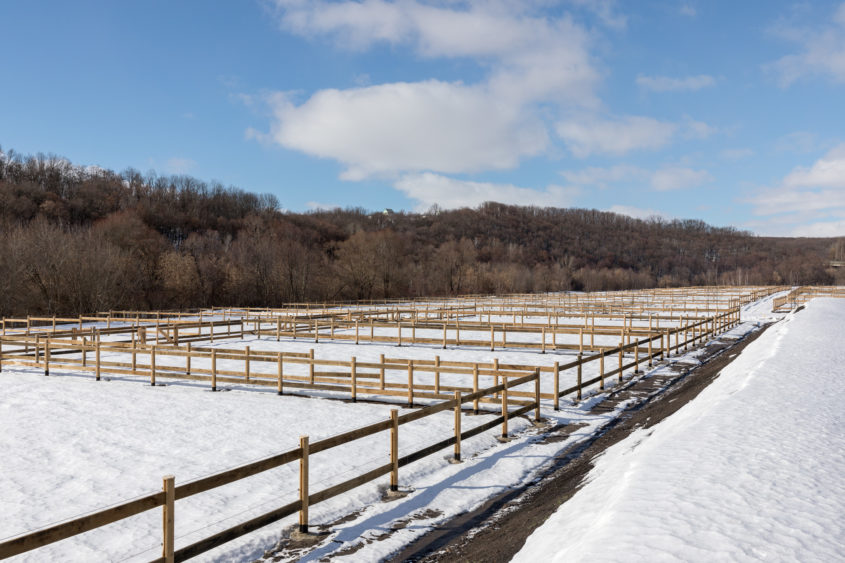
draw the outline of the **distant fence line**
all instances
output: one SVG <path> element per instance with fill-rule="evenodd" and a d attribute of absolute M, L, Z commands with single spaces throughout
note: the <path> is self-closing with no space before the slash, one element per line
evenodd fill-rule
<path fill-rule="evenodd" d="M 786 312 L 804 304 L 808 301 L 816 297 L 824 297 L 845 298 L 845 287 L 837 286 L 801 286 L 790 291 L 787 295 L 774 298 L 772 304 L 772 312 Z"/>

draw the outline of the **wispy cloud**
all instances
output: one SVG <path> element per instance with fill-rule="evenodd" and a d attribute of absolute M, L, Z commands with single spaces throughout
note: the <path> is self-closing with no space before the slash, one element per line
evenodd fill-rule
<path fill-rule="evenodd" d="M 723 149 L 720 154 L 724 159 L 731 160 L 740 160 L 751 157 L 755 154 L 754 150 L 750 148 L 732 148 L 728 149 Z"/>
<path fill-rule="evenodd" d="M 813 75 L 827 76 L 837 82 L 845 82 L 845 3 L 842 3 L 834 10 L 828 23 L 812 26 L 800 26 L 789 23 L 780 23 L 771 29 L 773 34 L 798 45 L 798 53 L 789 54 L 763 67 L 777 74 L 781 87 L 787 87 L 799 79 Z"/>
<path fill-rule="evenodd" d="M 627 165 L 617 165 L 606 168 L 598 167 L 590 167 L 576 171 L 562 171 L 561 175 L 570 183 L 579 186 L 590 186 L 604 188 L 612 186 L 621 187 L 639 186 L 643 188 L 661 191 L 667 191 L 693 188 L 714 181 L 713 177 L 707 170 L 697 169 L 676 165 L 666 165 L 652 171 L 639 167 Z"/>
<path fill-rule="evenodd" d="M 715 78 L 709 75 L 701 75 L 678 78 L 663 76 L 651 76 L 639 75 L 636 80 L 637 85 L 645 89 L 658 92 L 696 91 L 705 88 L 715 86 L 716 82 Z"/>
<path fill-rule="evenodd" d="M 661 148 L 667 144 L 679 128 L 676 124 L 642 116 L 626 116 L 619 118 L 609 118 L 583 117 L 558 123 L 556 131 L 567 147 L 576 157 L 583 158 L 596 154 L 622 155 L 637 150 L 652 150 Z"/>
<path fill-rule="evenodd" d="M 666 167 L 655 171 L 650 180 L 651 185 L 655 190 L 662 191 L 678 190 L 692 188 L 711 182 L 715 179 L 711 175 L 707 170 L 700 170 L 684 167 Z"/>
<path fill-rule="evenodd" d="M 798 166 L 785 176 L 778 186 L 759 190 L 758 194 L 746 200 L 753 205 L 753 213 L 759 217 L 768 217 L 769 222 L 777 217 L 778 233 L 800 236 L 845 236 L 845 230 L 835 230 L 845 224 L 845 142 L 829 151 L 810 166 Z"/>
<path fill-rule="evenodd" d="M 445 208 L 474 207 L 489 200 L 509 204 L 563 207 L 570 206 L 580 191 L 579 188 L 551 185 L 542 190 L 520 187 L 510 184 L 468 181 L 452 178 L 437 174 L 427 172 L 425 173 L 404 175 L 395 183 L 395 187 L 417 202 L 417 210 L 424 210 L 435 204 Z"/>
<path fill-rule="evenodd" d="M 614 205 L 607 210 L 609 211 L 638 219 L 648 219 L 655 218 L 668 219 L 670 220 L 676 218 L 653 209 L 641 208 L 624 205 Z"/>
<path fill-rule="evenodd" d="M 680 5 L 679 12 L 682 15 L 690 17 L 695 17 L 697 14 L 697 9 L 690 3 L 687 2 Z"/>
<path fill-rule="evenodd" d="M 593 186 L 605 188 L 615 184 L 634 183 L 640 183 L 649 176 L 649 172 L 636 166 L 624 165 L 615 165 L 608 168 L 596 167 L 589 167 L 578 171 L 571 170 L 561 171 L 560 173 L 569 183 L 582 186 Z"/>
<path fill-rule="evenodd" d="M 171 174 L 186 174 L 196 168 L 197 162 L 188 158 L 175 157 L 167 160 L 165 164 L 165 170 Z"/>

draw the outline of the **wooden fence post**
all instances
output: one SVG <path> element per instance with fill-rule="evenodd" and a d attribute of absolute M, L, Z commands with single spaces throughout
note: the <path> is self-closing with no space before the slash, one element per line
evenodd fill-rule
<path fill-rule="evenodd" d="M 191 343 L 189 342 L 187 343 L 186 364 L 186 374 L 190 376 L 191 370 Z"/>
<path fill-rule="evenodd" d="M 605 387 L 604 384 L 604 372 L 605 374 L 604 365 L 604 361 L 605 355 L 604 351 L 600 351 L 600 385 L 599 389 L 603 391 Z"/>
<path fill-rule="evenodd" d="M 385 355 L 380 353 L 380 376 L 379 374 L 380 388 L 385 390 Z"/>
<path fill-rule="evenodd" d="M 46 338 L 45 340 L 44 373 L 45 376 L 49 376 L 49 367 L 51 356 L 50 343 L 50 339 Z"/>
<path fill-rule="evenodd" d="M 502 433 L 501 437 L 505 440 L 508 436 L 508 380 L 507 376 L 503 376 L 503 389 L 501 397 L 501 405 L 503 421 L 502 426 Z"/>
<path fill-rule="evenodd" d="M 100 357 L 101 359 L 100 346 L 100 341 L 98 337 L 95 342 L 95 378 L 98 382 L 101 377 L 101 364 Z"/>
<path fill-rule="evenodd" d="M 280 341 L 281 329 L 281 318 L 277 317 L 276 338 L 277 342 Z"/>
<path fill-rule="evenodd" d="M 491 324 L 490 329 L 490 350 L 491 352 L 495 350 L 495 343 L 494 328 Z M 489 314 L 488 316 L 488 321 L 489 319 Z"/>
<path fill-rule="evenodd" d="M 559 383 L 560 375 L 559 362 L 556 361 L 554 364 L 554 407 L 553 407 L 555 411 L 559 411 Z"/>
<path fill-rule="evenodd" d="M 440 357 L 438 354 L 435 358 L 434 365 L 435 370 L 434 374 L 435 378 L 434 380 L 435 394 L 440 394 Z"/>
<path fill-rule="evenodd" d="M 151 386 L 156 386 L 156 350 L 157 344 L 152 344 L 150 352 L 150 374 Z M 99 351 L 98 353 L 98 367 L 99 365 Z M 99 347 L 99 341 L 98 343 L 98 349 Z"/>
<path fill-rule="evenodd" d="M 359 343 L 359 321 L 360 320 L 356 319 L 355 324 L 355 344 L 358 345 Z"/>
<path fill-rule="evenodd" d="M 211 349 L 211 373 L 212 389 L 211 387 L 212 392 L 217 392 L 217 366 L 216 349 Z"/>
<path fill-rule="evenodd" d="M 414 374 L 413 360 L 409 359 L 407 364 L 408 382 L 408 407 L 411 408 L 413 407 L 414 390 L 413 388 Z"/>
<path fill-rule="evenodd" d="M 246 345 L 245 352 L 245 381 L 247 384 L 250 383 L 250 370 L 251 366 L 250 357 L 250 347 Z"/>
<path fill-rule="evenodd" d="M 541 353 L 544 354 L 546 353 L 546 331 L 545 327 L 541 327 L 541 336 L 542 340 L 541 349 Z"/>
<path fill-rule="evenodd" d="M 391 423 L 390 432 L 390 456 L 392 468 L 390 475 L 390 491 L 398 491 L 398 472 L 399 468 L 398 443 L 398 432 L 399 428 L 398 419 L 398 409 L 391 409 L 390 416 Z"/>
<path fill-rule="evenodd" d="M 577 357 L 577 391 L 576 400 L 581 402 L 582 396 L 582 366 L 583 360 L 580 352 Z"/>
<path fill-rule="evenodd" d="M 618 356 L 618 382 L 621 383 L 623 379 L 623 357 L 624 337 L 620 342 Z"/>
<path fill-rule="evenodd" d="M 165 496 L 165 501 L 162 507 L 162 557 L 166 563 L 174 563 L 175 543 L 175 477 L 172 475 L 163 476 L 163 489 Z"/>
<path fill-rule="evenodd" d="M 309 351 L 309 381 L 312 386 L 315 382 L 315 377 L 314 354 L 314 350 L 312 347 Z"/>
<path fill-rule="evenodd" d="M 0 374 L 2 371 L 2 362 L 3 358 L 2 347 L 2 339 L 0 339 Z M 5 329 L 4 327 L 4 331 L 5 333 Z"/>
<path fill-rule="evenodd" d="M 350 367 L 351 389 L 351 398 L 352 402 L 357 402 L 357 378 L 356 361 L 356 357 L 352 356 L 350 362 Z"/>
<path fill-rule="evenodd" d="M 653 365 L 653 334 L 649 331 L 648 342 L 648 366 L 650 369 Z"/>
<path fill-rule="evenodd" d="M 442 347 L 442 349 L 446 349 L 447 341 L 447 323 L 444 323 L 443 326 Z"/>
<path fill-rule="evenodd" d="M 541 422 L 540 409 L 540 392 L 541 388 L 540 383 L 540 368 L 537 368 L 535 372 L 536 377 L 535 380 L 535 422 Z"/>
<path fill-rule="evenodd" d="M 300 443 L 301 454 L 300 461 L 300 481 L 299 485 L 300 501 L 301 504 L 299 514 L 299 532 L 304 534 L 308 532 L 308 511 L 309 505 L 308 501 L 309 477 L 309 436 L 300 436 Z"/>
<path fill-rule="evenodd" d="M 283 353 L 279 352 L 277 356 L 277 395 L 283 395 Z"/>
<path fill-rule="evenodd" d="M 479 389 L 479 383 L 478 364 L 474 362 L 473 369 L 473 393 L 477 393 Z M 479 411 L 479 400 L 477 396 L 473 401 L 473 414 L 477 415 Z"/>
<path fill-rule="evenodd" d="M 398 330 L 397 346 L 400 347 L 402 346 L 402 326 L 401 322 L 397 322 Z"/>
<path fill-rule="evenodd" d="M 454 399 L 456 403 L 454 411 L 455 443 L 454 454 L 454 461 L 457 462 L 461 461 L 461 396 L 460 391 L 454 391 Z"/>

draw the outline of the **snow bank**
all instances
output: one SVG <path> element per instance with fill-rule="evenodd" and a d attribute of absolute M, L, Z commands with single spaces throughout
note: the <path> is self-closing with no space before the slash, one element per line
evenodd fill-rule
<path fill-rule="evenodd" d="M 532 534 L 513 561 L 725 561 L 790 560 L 813 561 L 841 561 L 845 546 L 845 434 L 842 430 L 842 415 L 845 402 L 845 351 L 840 340 L 845 328 L 845 300 L 814 299 L 805 310 L 774 326 L 748 347 L 707 389 L 673 416 L 654 427 L 637 431 L 599 456 L 585 486 Z"/>

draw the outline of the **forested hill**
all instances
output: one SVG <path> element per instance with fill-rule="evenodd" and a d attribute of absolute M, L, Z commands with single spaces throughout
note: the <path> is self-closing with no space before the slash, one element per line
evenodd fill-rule
<path fill-rule="evenodd" d="M 181 176 L 143 175 L 132 169 L 120 173 L 72 164 L 62 158 L 0 153 L 0 315 L 67 314 L 113 309 L 181 308 L 214 305 L 273 306 L 293 301 L 541 291 L 573 289 L 596 290 L 708 284 L 780 284 L 833 283 L 835 271 L 826 269 L 830 259 L 843 259 L 843 240 L 766 238 L 728 228 L 716 228 L 699 221 L 640 220 L 597 210 L 524 207 L 487 203 L 476 209 L 432 210 L 423 214 L 354 209 L 297 213 L 283 212 L 276 198 Z"/>

